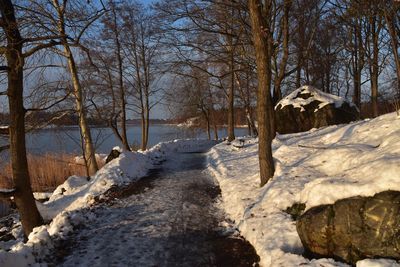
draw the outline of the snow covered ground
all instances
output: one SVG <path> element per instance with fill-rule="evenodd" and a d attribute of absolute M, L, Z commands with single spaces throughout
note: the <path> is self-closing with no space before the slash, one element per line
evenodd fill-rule
<path fill-rule="evenodd" d="M 139 179 L 146 175 L 148 171 L 154 164 L 163 160 L 170 154 L 174 152 L 189 152 L 203 150 L 210 147 L 213 142 L 206 140 L 177 140 L 173 141 L 160 143 L 149 150 L 142 152 L 125 152 L 118 158 L 112 161 L 106 165 L 93 176 L 89 180 L 85 177 L 72 176 L 64 183 L 56 188 L 48 201 L 43 204 L 36 202 L 40 212 L 46 221 L 52 220 L 50 224 L 35 228 L 28 238 L 28 242 L 23 243 L 23 238 L 21 226 L 14 227 L 12 234 L 18 239 L 5 242 L 0 241 L 0 266 L 5 267 L 10 266 L 47 266 L 44 262 L 47 256 L 52 252 L 53 240 L 62 239 L 73 231 L 75 226 L 79 225 L 81 222 L 89 220 L 90 214 L 86 214 L 85 210 L 95 203 L 96 198 L 101 199 L 104 193 L 114 186 L 123 186 Z"/>
<path fill-rule="evenodd" d="M 361 121 L 347 125 L 332 126 L 307 132 L 287 135 L 278 135 L 273 144 L 276 173 L 273 179 L 261 189 L 259 185 L 257 146 L 257 140 L 247 138 L 241 149 L 223 142 L 214 147 L 209 153 L 209 169 L 216 177 L 222 190 L 222 204 L 229 217 L 234 220 L 241 233 L 256 249 L 261 259 L 262 266 L 348 266 L 332 259 L 309 260 L 301 256 L 303 249 L 291 216 L 283 211 L 295 203 L 304 203 L 308 209 L 317 205 L 332 203 L 339 199 L 357 195 L 370 196 L 385 190 L 400 190 L 400 119 L 393 113 L 370 120 Z M 27 243 L 23 243 L 21 227 L 15 227 L 11 232 L 19 239 L 0 243 L 0 266 L 45 266 L 46 257 L 52 253 L 54 240 L 62 239 L 73 232 L 76 226 L 91 219 L 92 213 L 85 212 L 112 187 L 128 184 L 143 177 L 154 164 L 165 159 L 172 152 L 187 152 L 208 147 L 211 142 L 204 140 L 179 140 L 159 144 L 148 151 L 135 153 L 125 152 L 117 159 L 108 164 L 88 180 L 82 177 L 72 176 L 54 191 L 47 203 L 38 204 L 43 217 L 52 223 L 34 229 Z M 379 267 L 400 266 L 395 261 L 377 259 L 357 262 L 357 267 Z"/>
<path fill-rule="evenodd" d="M 205 155 L 197 153 L 174 153 L 162 164 L 160 169 L 153 171 L 151 175 L 127 188 L 122 198 L 117 192 L 112 201 L 108 201 L 90 210 L 92 215 L 82 228 L 66 240 L 69 250 L 66 257 L 54 264 L 58 266 L 141 266 L 221 266 L 216 264 L 222 260 L 227 261 L 226 257 L 236 264 L 231 266 L 248 266 L 238 264 L 245 259 L 249 263 L 257 262 L 255 251 L 250 258 L 245 249 L 236 247 L 229 248 L 234 241 L 241 240 L 236 236 L 230 239 L 226 236 L 236 233 L 224 219 L 224 214 L 215 204 L 215 199 L 218 195 L 218 188 L 212 176 L 206 170 Z M 221 251 L 221 243 L 229 246 Z"/>
<path fill-rule="evenodd" d="M 259 170 L 257 152 L 257 140 L 245 139 L 244 148 L 237 148 L 224 142 L 214 147 L 209 153 L 209 168 L 219 182 L 222 192 L 223 205 L 230 218 L 234 220 L 241 233 L 255 248 L 261 258 L 261 265 L 265 267 L 272 266 L 348 266 L 332 259 L 309 260 L 301 256 L 303 248 L 297 233 L 295 224 L 290 215 L 283 211 L 295 203 L 306 203 L 306 210 L 317 205 L 334 203 L 336 200 L 353 196 L 370 196 L 385 190 L 400 190 L 400 119 L 393 113 L 370 120 L 365 120 L 346 125 L 332 126 L 307 132 L 277 136 L 273 143 L 273 153 L 276 169 L 275 177 L 263 187 L 259 187 Z M 357 262 L 357 267 L 375 267 L 400 266 L 396 262 L 388 260 L 366 260 Z"/>

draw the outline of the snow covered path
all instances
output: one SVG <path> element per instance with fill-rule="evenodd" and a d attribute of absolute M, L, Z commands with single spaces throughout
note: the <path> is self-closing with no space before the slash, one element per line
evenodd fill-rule
<path fill-rule="evenodd" d="M 249 243 L 234 235 L 232 230 L 225 227 L 224 215 L 215 204 L 219 193 L 219 188 L 209 174 L 205 170 L 205 155 L 198 153 L 175 153 L 163 164 L 161 169 L 136 183 L 124 192 L 119 192 L 128 197 L 116 200 L 109 204 L 103 204 L 93 210 L 93 220 L 87 222 L 85 228 L 78 231 L 68 242 L 72 247 L 62 261 L 61 266 L 213 266 L 253 266 L 258 257 Z"/>

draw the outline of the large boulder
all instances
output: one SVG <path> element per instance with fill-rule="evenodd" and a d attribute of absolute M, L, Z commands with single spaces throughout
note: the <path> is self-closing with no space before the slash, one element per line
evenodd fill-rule
<path fill-rule="evenodd" d="M 385 258 L 400 259 L 400 192 L 396 191 L 386 191 L 377 194 L 372 197 L 354 197 L 340 200 L 332 205 L 325 205 L 312 208 L 299 217 L 297 221 L 297 230 L 307 254 L 313 257 L 331 257 L 351 264 L 355 264 L 359 260 L 367 258 Z"/>
<path fill-rule="evenodd" d="M 346 123 L 359 119 L 359 112 L 356 106 L 348 102 L 344 99 L 340 97 L 322 92 L 315 88 L 310 86 L 302 86 L 278 102 L 275 108 L 277 131 L 282 134 L 293 133 L 307 131 L 311 129 L 331 125 Z"/>

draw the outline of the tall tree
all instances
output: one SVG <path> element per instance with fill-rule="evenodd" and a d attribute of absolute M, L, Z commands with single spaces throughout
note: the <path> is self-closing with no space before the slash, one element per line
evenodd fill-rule
<path fill-rule="evenodd" d="M 7 43 L 6 47 L 0 46 L 0 54 L 5 55 L 7 62 L 8 87 L 7 91 L 10 113 L 10 145 L 13 180 L 15 188 L 14 197 L 20 216 L 25 236 L 29 235 L 34 227 L 41 225 L 43 221 L 41 216 L 37 209 L 30 184 L 30 179 L 26 154 L 25 131 L 25 110 L 23 100 L 23 93 L 24 89 L 23 84 L 23 73 L 25 58 L 30 54 L 34 52 L 34 50 L 26 54 L 23 53 L 23 45 L 25 41 L 20 34 L 19 25 L 15 15 L 15 10 L 11 0 L 0 0 L 0 8 L 1 16 L 0 25 L 3 29 L 6 37 Z"/>
<path fill-rule="evenodd" d="M 258 133 L 259 141 L 259 159 L 261 186 L 267 183 L 273 176 L 275 171 L 271 145 L 274 135 L 274 128 L 272 127 L 274 119 L 273 112 L 273 107 L 271 95 L 271 66 L 273 43 L 273 34 L 271 31 L 271 26 L 269 20 L 272 9 L 272 0 L 268 0 L 263 3 L 259 0 L 249 0 L 249 8 L 251 21 L 256 58 L 258 83 L 257 104 Z"/>
<path fill-rule="evenodd" d="M 121 117 L 120 119 L 121 129 L 120 133 L 123 146 L 126 150 L 130 151 L 130 148 L 127 135 L 127 128 L 126 124 L 127 116 L 127 111 L 126 107 L 127 103 L 126 96 L 126 88 L 124 84 L 123 65 L 122 53 L 123 53 L 122 49 L 121 38 L 122 26 L 119 22 L 118 14 L 118 10 L 117 4 L 113 1 L 109 1 L 109 5 L 110 11 L 103 21 L 108 29 L 108 33 L 111 37 L 113 41 L 113 45 L 115 48 L 115 57 L 117 64 L 117 76 L 119 92 L 119 100 Z"/>
<path fill-rule="evenodd" d="M 387 29 L 390 36 L 391 44 L 393 55 L 395 61 L 397 81 L 397 92 L 400 96 L 400 60 L 399 51 L 400 43 L 399 45 L 400 35 L 400 28 L 396 30 L 396 26 L 400 27 L 400 14 L 399 15 L 400 7 L 400 2 L 391 0 L 386 2 L 383 8 L 384 10 L 384 16 L 386 24 Z"/>
<path fill-rule="evenodd" d="M 91 175 L 97 172 L 98 168 L 90 128 L 87 121 L 87 114 L 82 86 L 78 72 L 78 68 L 76 62 L 75 57 L 70 46 L 78 46 L 82 36 L 87 29 L 94 21 L 100 17 L 102 13 L 95 13 L 93 17 L 79 18 L 76 17 L 79 10 L 80 5 L 73 6 L 73 3 L 62 0 L 61 2 L 57 0 L 52 0 L 52 6 L 55 12 L 55 16 L 50 20 L 55 24 L 56 31 L 60 36 L 60 41 L 63 47 L 63 51 L 61 53 L 67 60 L 69 72 L 70 72 L 75 99 L 76 109 L 79 119 L 79 124 L 82 138 L 84 159 L 88 170 L 88 174 Z M 75 30 L 79 32 L 77 38 L 73 39 L 67 31 L 67 27 L 71 27 Z M 84 21 L 84 26 L 80 25 L 73 20 Z M 73 41 L 73 45 L 68 41 L 72 39 Z"/>

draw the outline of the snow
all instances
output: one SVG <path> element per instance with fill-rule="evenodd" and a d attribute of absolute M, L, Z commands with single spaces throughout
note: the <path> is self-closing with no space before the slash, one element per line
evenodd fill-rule
<path fill-rule="evenodd" d="M 199 125 L 199 123 L 200 117 L 195 117 L 191 118 L 188 118 L 185 122 L 181 123 L 180 123 L 177 125 L 178 127 L 187 128 L 195 127 Z"/>
<path fill-rule="evenodd" d="M 0 193 L 5 194 L 12 193 L 16 190 L 14 189 L 8 189 L 0 188 Z"/>
<path fill-rule="evenodd" d="M 59 266 L 210 266 L 208 259 L 213 257 L 214 247 L 210 243 L 213 237 L 213 229 L 217 226 L 215 222 L 224 219 L 223 214 L 211 200 L 212 196 L 203 193 L 206 188 L 214 188 L 216 182 L 208 173 L 204 172 L 203 155 L 191 153 L 169 155 L 168 159 L 154 177 L 147 180 L 140 187 L 140 193 L 135 193 L 125 198 L 117 199 L 99 206 L 91 211 L 93 218 L 72 238 L 79 242 Z"/>
<path fill-rule="evenodd" d="M 356 267 L 395 267 L 400 265 L 396 262 L 397 261 L 391 260 L 373 259 L 368 259 L 366 260 L 358 261 Z"/>
<path fill-rule="evenodd" d="M 291 105 L 295 108 L 299 108 L 303 111 L 305 111 L 304 107 L 314 101 L 318 101 L 321 102 L 318 107 L 313 111 L 315 112 L 329 104 L 334 104 L 336 108 L 341 107 L 345 101 L 344 99 L 338 96 L 333 95 L 325 93 L 311 86 L 305 85 L 295 90 L 287 96 L 285 97 L 276 105 L 275 110 L 282 109 L 286 106 Z M 300 94 L 311 94 L 310 98 L 304 99 L 300 97 L 296 97 Z M 348 104 L 354 106 L 354 105 L 350 103 Z"/>
<path fill-rule="evenodd" d="M 272 144 L 276 170 L 275 175 L 264 187 L 259 188 L 258 143 L 256 139 L 243 138 L 244 143 L 239 143 L 240 148 L 224 142 L 214 146 L 208 154 L 209 169 L 218 181 L 222 191 L 222 206 L 241 233 L 255 248 L 260 257 L 262 266 L 349 266 L 332 259 L 321 259 L 309 260 L 302 256 L 303 248 L 291 216 L 283 211 L 295 203 L 305 203 L 306 209 L 323 204 L 330 204 L 340 199 L 358 195 L 367 196 L 386 190 L 400 190 L 400 120 L 394 112 L 371 120 L 366 120 L 346 125 L 339 125 L 311 130 L 307 132 L 277 136 Z M 79 223 L 90 221 L 93 214 L 87 211 L 94 203 L 95 198 L 100 197 L 110 188 L 127 184 L 137 180 L 146 175 L 149 169 L 175 152 L 201 151 L 210 146 L 210 140 L 175 140 L 170 142 L 160 143 L 147 151 L 129 152 L 125 151 L 116 159 L 110 162 L 89 179 L 85 177 L 72 176 L 54 191 L 47 202 L 37 204 L 43 217 L 51 224 L 35 228 L 27 243 L 23 243 L 21 237 L 21 227 L 12 230 L 19 239 L 15 243 L 0 242 L 0 266 L 45 266 L 46 255 L 51 254 L 54 239 L 63 239 L 74 230 Z M 358 261 L 357 267 L 375 267 L 400 266 L 394 260 L 380 259 Z"/>
<path fill-rule="evenodd" d="M 53 193 L 47 192 L 33 192 L 34 197 L 36 200 L 40 200 L 49 199 Z"/>
<path fill-rule="evenodd" d="M 327 266 L 348 266 L 330 259 L 309 260 L 301 256 L 303 248 L 297 233 L 295 223 L 284 210 L 296 203 L 306 203 L 306 209 L 323 204 L 331 204 L 340 199 L 358 195 L 370 196 L 385 190 L 400 190 L 400 121 L 394 112 L 371 120 L 367 120 L 345 125 L 336 125 L 307 132 L 277 136 L 273 143 L 273 153 L 276 171 L 274 177 L 263 187 L 259 188 L 258 140 L 246 138 L 243 148 L 238 149 L 225 142 L 217 145 L 208 153 L 209 169 L 218 180 L 222 191 L 222 204 L 229 216 L 233 220 L 243 236 L 255 247 L 261 259 L 262 266 Z M 373 266 L 393 266 L 386 260 L 374 261 Z M 370 266 L 371 262 L 366 261 L 359 266 Z"/>
<path fill-rule="evenodd" d="M 45 257 L 51 253 L 52 244 L 52 240 L 58 239 L 62 239 L 72 231 L 74 227 L 82 221 L 89 221 L 88 217 L 90 213 L 85 214 L 85 210 L 95 203 L 95 197 L 100 197 L 113 186 L 120 186 L 128 184 L 145 176 L 150 168 L 156 163 L 165 159 L 171 152 L 188 152 L 204 150 L 214 143 L 213 141 L 203 140 L 176 140 L 168 142 L 160 143 L 148 150 L 143 152 L 124 152 L 117 158 L 107 164 L 89 179 L 85 177 L 71 176 L 61 185 L 57 187 L 50 197 L 49 201 L 44 203 L 36 202 L 38 208 L 41 214 L 46 221 L 51 221 L 50 225 L 45 225 L 35 228 L 33 232 L 29 235 L 27 243 L 23 243 L 23 238 L 20 234 L 18 240 L 11 246 L 9 243 L 0 241 L 0 266 L 46 266 L 40 262 L 44 261 Z"/>
<path fill-rule="evenodd" d="M 97 154 L 96 152 L 95 157 L 97 162 L 103 164 L 101 165 L 105 164 L 106 159 L 108 155 L 106 154 Z M 85 163 L 83 156 L 76 156 L 74 159 L 74 163 L 84 165 Z M 120 150 L 120 149 L 118 146 L 117 148 Z"/>

